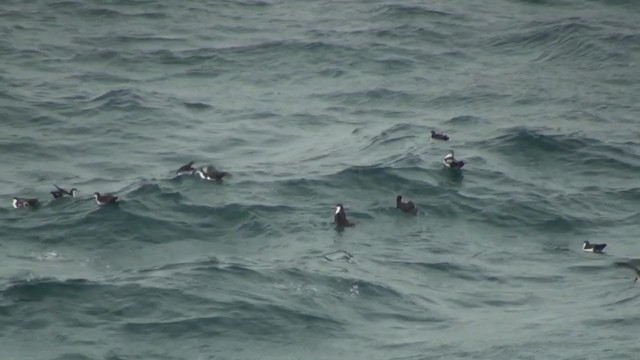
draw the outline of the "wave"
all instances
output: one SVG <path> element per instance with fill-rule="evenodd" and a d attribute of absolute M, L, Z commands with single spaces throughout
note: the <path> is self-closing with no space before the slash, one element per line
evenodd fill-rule
<path fill-rule="evenodd" d="M 167 99 L 158 99 L 159 94 L 153 93 L 145 93 L 140 90 L 132 88 L 122 88 L 110 90 L 88 101 L 93 111 L 112 111 L 117 110 L 129 112 L 152 111 L 164 106 L 163 102 Z M 135 121 L 132 116 L 128 119 Z"/>
<path fill-rule="evenodd" d="M 38 278 L 25 280 L 16 280 L 10 281 L 8 285 L 3 288 L 1 292 L 4 297 L 14 301 L 27 301 L 31 302 L 44 300 L 50 297 L 54 297 L 58 296 L 63 298 L 90 288 L 96 284 L 86 279 L 71 279 L 61 280 L 51 277 Z"/>
<path fill-rule="evenodd" d="M 156 20 L 160 19 L 164 19 L 168 17 L 166 13 L 160 12 L 147 11 L 139 12 L 127 12 L 115 10 L 111 8 L 81 8 L 78 10 L 76 10 L 80 16 L 88 18 L 106 19 L 111 20 L 122 18 L 144 18 Z"/>
<path fill-rule="evenodd" d="M 609 328 L 614 328 L 618 329 L 623 328 L 628 328 L 630 332 L 636 329 L 638 321 L 640 321 L 640 316 L 636 315 L 626 315 L 624 316 L 614 317 L 612 316 L 605 319 L 586 319 L 582 321 L 584 325 L 590 328 L 596 327 L 603 330 Z"/>
<path fill-rule="evenodd" d="M 487 119 L 480 117 L 472 115 L 461 115 L 452 118 L 446 121 L 446 124 L 455 125 L 485 125 L 489 123 Z"/>
<path fill-rule="evenodd" d="M 29 136 L 13 136 L 10 141 L 0 143 L 0 152 L 13 154 L 15 158 L 22 162 L 26 159 L 38 159 L 41 166 L 43 162 L 58 160 L 66 154 L 72 154 L 77 153 L 79 147 L 75 144 L 68 144 L 64 145 L 60 144 L 56 145 L 51 145 L 39 142 L 36 138 Z"/>
<path fill-rule="evenodd" d="M 70 60 L 74 62 L 81 62 L 79 63 L 88 62 L 119 61 L 123 61 L 127 58 L 124 57 L 122 52 L 110 49 L 95 48 L 89 50 L 85 52 L 80 52 L 76 53 L 72 56 Z M 80 43 L 82 42 L 78 40 L 73 40 Z M 83 40 L 84 42 L 84 38 L 79 38 Z"/>
<path fill-rule="evenodd" d="M 427 19 L 440 18 L 447 18 L 453 16 L 453 13 L 428 8 L 424 6 L 392 4 L 390 5 L 383 5 L 374 9 L 374 13 L 379 17 L 386 19 L 400 19 L 405 20 L 408 18 L 423 18 Z"/>
<path fill-rule="evenodd" d="M 534 21 L 527 24 L 522 28 L 492 37 L 488 41 L 488 45 L 505 53 L 532 53 L 532 49 L 538 54 L 534 61 L 543 62 L 569 62 L 576 66 L 581 66 L 586 59 L 599 62 L 612 60 L 617 58 L 621 59 L 628 58 L 623 54 L 606 45 L 606 40 L 610 35 L 605 35 L 609 30 L 573 17 L 550 21 Z M 582 60 L 576 63 L 577 58 Z"/>
<path fill-rule="evenodd" d="M 380 88 L 372 90 L 366 90 L 347 92 L 336 92 L 321 94 L 315 94 L 320 98 L 333 101 L 337 101 L 345 105 L 357 105 L 374 104 L 378 106 L 383 105 L 390 105 L 392 104 L 396 106 L 400 103 L 413 104 L 419 100 L 417 95 L 402 91 L 393 90 L 385 88 Z"/>
<path fill-rule="evenodd" d="M 497 151 L 504 156 L 512 159 L 519 163 L 523 161 L 536 160 L 544 163 L 571 164 L 571 166 L 563 166 L 566 171 L 575 172 L 586 171 L 608 169 L 640 170 L 640 157 L 624 148 L 576 133 L 570 134 L 546 134 L 542 131 L 519 126 L 507 130 L 506 134 L 490 139 L 477 142 L 480 147 Z"/>
<path fill-rule="evenodd" d="M 127 49 L 131 45 L 145 46 L 155 44 L 162 46 L 170 47 L 172 42 L 181 42 L 185 40 L 178 36 L 162 36 L 151 33 L 139 33 L 134 35 L 120 35 L 114 34 L 106 35 L 77 37 L 73 39 L 75 43 L 89 46 L 95 48 L 88 54 L 78 54 L 72 59 L 79 60 L 90 60 L 92 55 L 95 59 L 105 58 L 108 59 L 116 59 L 115 54 L 120 54 L 122 61 L 125 57 L 131 57 L 133 61 L 137 55 L 145 54 L 148 52 L 131 50 L 116 50 L 117 48 Z M 155 50 L 159 55 L 163 54 L 162 50 Z M 116 49 L 105 49 L 112 47 Z M 169 52 L 167 49 L 163 51 Z"/>
<path fill-rule="evenodd" d="M 410 38 L 421 41 L 428 41 L 437 44 L 447 44 L 446 35 L 442 32 L 436 29 L 428 28 L 423 26 L 406 24 L 396 25 L 390 27 L 371 30 L 367 30 L 367 32 L 372 32 L 377 37 L 383 39 L 405 39 Z M 450 56 L 455 53 L 449 53 Z"/>
<path fill-rule="evenodd" d="M 233 3 L 235 5 L 239 5 L 245 7 L 266 7 L 274 5 L 273 3 L 269 1 L 257 0 L 234 0 Z"/>
<path fill-rule="evenodd" d="M 110 73 L 99 71 L 88 71 L 86 72 L 82 72 L 70 74 L 68 78 L 86 82 L 93 81 L 103 83 L 123 84 L 121 83 L 132 81 L 131 79 L 120 76 Z M 76 95 L 76 100 L 84 99 L 84 96 L 80 95 Z"/>
<path fill-rule="evenodd" d="M 431 97 L 425 100 L 432 107 L 437 108 L 458 107 L 462 105 L 467 105 L 493 103 L 498 102 L 503 99 L 508 99 L 511 95 L 504 92 L 501 92 L 479 84 L 477 84 L 471 87 L 459 90 L 455 90 Z"/>
<path fill-rule="evenodd" d="M 326 335 L 333 335 L 337 336 L 344 331 L 344 324 L 340 321 L 329 316 L 317 314 L 309 310 L 302 310 L 282 305 L 235 300 L 229 303 L 220 303 L 209 309 L 208 313 L 212 313 L 216 315 L 206 316 L 173 316 L 163 321 L 152 320 L 141 322 L 126 322 L 121 329 L 126 333 L 137 334 L 155 334 L 168 338 L 190 338 L 195 335 L 200 336 L 204 334 L 211 336 L 224 334 L 228 336 L 240 336 L 247 335 L 259 339 L 267 339 L 272 342 L 288 343 L 291 335 L 303 332 L 320 332 Z"/>
<path fill-rule="evenodd" d="M 546 21 L 534 21 L 527 24 L 522 28 L 506 34 L 501 34 L 493 36 L 488 39 L 488 46 L 505 50 L 512 49 L 522 49 L 530 51 L 531 47 L 551 45 L 561 45 L 572 40 L 577 38 L 581 35 L 587 37 L 591 31 L 595 30 L 594 27 L 579 22 L 577 18 L 569 18 L 560 20 Z"/>
<path fill-rule="evenodd" d="M 485 148 L 492 149 L 498 149 L 505 153 L 522 152 L 528 153 L 532 152 L 563 155 L 576 152 L 590 145 L 596 139 L 582 138 L 574 135 L 564 134 L 553 135 L 551 134 L 545 134 L 540 130 L 533 129 L 522 126 L 518 126 L 506 130 L 506 134 L 502 135 L 486 140 L 481 141 L 479 145 Z"/>
<path fill-rule="evenodd" d="M 383 263 L 390 264 L 394 264 L 399 265 L 403 268 L 414 270 L 419 273 L 427 273 L 432 274 L 435 272 L 443 272 L 450 276 L 466 280 L 500 282 L 504 282 L 504 280 L 498 277 L 491 275 L 486 275 L 484 270 L 478 266 L 470 264 L 461 265 L 445 261 L 434 262 L 414 261 L 387 260 Z"/>
<path fill-rule="evenodd" d="M 374 148 L 379 149 L 385 146 L 398 142 L 404 142 L 409 139 L 424 138 L 428 132 L 426 127 L 405 123 L 397 124 L 368 139 L 368 143 L 363 146 L 360 150 L 366 151 Z M 359 131 L 358 127 L 354 132 Z M 398 156 L 406 156 L 400 154 Z M 422 133 L 422 136 L 418 135 Z"/>
<path fill-rule="evenodd" d="M 325 42 L 319 42 L 311 41 L 307 42 L 301 41 L 291 41 L 277 40 L 245 45 L 207 48 L 199 48 L 179 51 L 161 50 L 151 52 L 152 58 L 163 58 L 157 54 L 162 54 L 166 58 L 172 58 L 177 59 L 180 64 L 186 64 L 196 63 L 206 60 L 219 60 L 227 61 L 229 65 L 234 65 L 239 61 L 248 61 L 246 59 L 253 59 L 257 56 L 266 55 L 270 58 L 279 59 L 283 56 L 296 56 L 300 54 L 313 54 L 321 56 L 335 56 L 343 52 L 351 52 L 356 50 L 352 47 Z M 241 55 L 243 59 L 237 57 Z"/>
<path fill-rule="evenodd" d="M 400 188 L 410 191 L 414 194 L 418 192 L 423 195 L 436 195 L 438 190 L 433 187 L 425 187 L 424 183 L 413 180 L 404 176 L 405 172 L 418 173 L 426 173 L 426 170 L 419 167 L 410 167 L 396 168 L 389 166 L 376 165 L 372 166 L 351 166 L 334 174 L 323 177 L 322 180 L 331 183 L 341 183 L 346 187 L 367 188 L 372 190 L 370 191 L 380 190 L 384 192 L 395 191 Z"/>
<path fill-rule="evenodd" d="M 198 102 L 188 102 L 187 101 L 183 102 L 183 104 L 186 108 L 192 110 L 201 111 L 208 110 L 213 108 L 213 106 L 209 104 Z"/>

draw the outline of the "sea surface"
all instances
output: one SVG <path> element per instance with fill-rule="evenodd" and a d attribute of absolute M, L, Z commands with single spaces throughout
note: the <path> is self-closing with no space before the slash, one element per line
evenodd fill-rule
<path fill-rule="evenodd" d="M 640 266 L 640 4 L 635 0 L 436 0 L 432 1 L 358 0 L 347 1 L 275 0 L 2 0 L 0 10 L 0 359 L 105 360 L 156 359 L 542 359 L 638 359 L 640 352 L 640 289 L 631 266 Z M 190 161 L 231 173 L 219 183 L 176 173 L 176 169 Z M 342 203 L 355 226 L 336 230 L 332 220 L 337 203 Z M 467 163 L 461 172 L 444 168 L 441 160 L 450 149 Z M 416 203 L 420 211 L 413 217 L 394 208 L 397 194 Z M 39 198 L 39 208 L 13 209 L 12 197 Z M 112 193 L 120 198 L 115 205 L 97 206 L 93 193 Z M 77 197 L 52 198 L 53 185 L 80 190 Z M 583 252 L 584 241 L 607 244 L 604 255 Z M 443 131 L 452 138 L 446 142 L 430 139 L 430 130 Z"/>

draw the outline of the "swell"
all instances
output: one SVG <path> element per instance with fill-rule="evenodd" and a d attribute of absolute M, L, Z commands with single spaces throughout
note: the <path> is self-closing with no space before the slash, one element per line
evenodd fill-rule
<path fill-rule="evenodd" d="M 130 88 L 122 88 L 110 90 L 88 101 L 87 105 L 93 110 L 98 111 L 110 111 L 114 110 L 131 111 L 140 111 L 157 109 L 160 105 L 161 100 L 157 98 L 158 94 L 142 92 L 141 90 Z M 154 102 L 158 102 L 158 104 L 153 104 Z"/>
<path fill-rule="evenodd" d="M 400 19 L 404 21 L 408 18 L 422 19 L 429 20 L 444 18 L 448 18 L 457 15 L 452 13 L 431 8 L 425 6 L 392 4 L 382 5 L 373 10 L 374 14 L 378 17 L 385 20 L 396 20 Z"/>
<path fill-rule="evenodd" d="M 164 19 L 167 18 L 167 13 L 150 11 L 134 12 L 128 12 L 116 10 L 112 8 L 80 8 L 79 10 L 75 10 L 79 15 L 88 19 L 108 20 L 113 21 L 121 19 L 138 18 L 144 18 L 154 20 Z"/>
<path fill-rule="evenodd" d="M 549 21 L 532 21 L 515 31 L 511 31 L 488 38 L 487 45 L 503 53 L 537 53 L 534 61 L 557 63 L 570 63 L 578 67 L 583 67 L 586 61 L 600 62 L 605 61 L 630 59 L 628 56 L 612 47 L 607 42 L 611 29 L 596 22 L 588 22 L 578 17 L 572 17 Z M 576 62 L 576 58 L 581 60 Z"/>
<path fill-rule="evenodd" d="M 393 25 L 388 27 L 371 30 L 367 30 L 367 34 L 372 31 L 375 36 L 380 39 L 398 40 L 400 39 L 404 40 L 411 39 L 418 41 L 439 44 L 447 44 L 447 38 L 445 33 L 436 28 L 431 28 L 424 26 L 403 24 L 401 25 Z M 456 57 L 462 55 L 456 50 L 450 50 L 452 51 L 439 55 L 442 57 L 455 59 Z"/>
<path fill-rule="evenodd" d="M 471 221 L 483 223 L 505 228 L 528 228 L 543 233 L 586 233 L 590 230 L 604 226 L 611 226 L 620 222 L 616 214 L 606 214 L 584 211 L 594 207 L 593 199 L 578 194 L 559 197 L 549 197 L 544 188 L 533 188 L 526 192 L 510 193 L 512 192 L 498 193 L 489 198 L 475 198 L 458 196 L 451 198 L 453 212 L 462 216 Z"/>
<path fill-rule="evenodd" d="M 307 57 L 318 62 L 318 58 L 330 61 L 336 57 L 345 56 L 357 56 L 357 50 L 351 47 L 325 42 L 279 41 L 269 41 L 247 45 L 219 47 L 205 47 L 182 50 L 163 49 L 132 52 L 108 51 L 103 55 L 98 52 L 98 57 L 129 62 L 144 63 L 171 64 L 184 66 L 191 65 L 217 65 L 214 67 L 233 68 L 243 64 L 245 65 L 258 62 L 282 61 L 282 58 L 292 58 Z M 113 39 L 109 41 L 118 41 L 119 39 Z"/>
<path fill-rule="evenodd" d="M 280 334 L 287 334 L 291 331 L 306 331 L 310 329 L 321 331 L 327 336 L 344 333 L 347 322 L 354 314 L 347 315 L 334 310 L 334 305 L 356 295 L 361 303 L 385 304 L 384 307 L 359 306 L 354 310 L 367 317 L 374 316 L 390 320 L 428 322 L 442 324 L 445 318 L 424 309 L 424 300 L 420 297 L 406 294 L 385 283 L 372 279 L 355 278 L 346 274 L 323 274 L 315 270 L 273 265 L 267 266 L 228 263 L 215 259 L 169 264 L 138 271 L 129 275 L 134 277 L 137 272 L 144 277 L 153 276 L 164 278 L 184 279 L 194 285 L 212 286 L 212 278 L 216 284 L 212 287 L 226 299 L 224 303 L 232 306 L 208 312 L 208 317 L 186 317 L 164 322 L 153 321 L 127 324 L 127 330 L 133 333 L 140 331 L 151 332 L 162 336 L 168 332 L 179 337 L 181 332 L 189 332 L 188 328 L 196 328 L 200 332 L 216 334 L 225 328 L 235 336 L 248 333 L 280 340 Z M 275 327 L 279 331 L 264 331 L 262 325 Z M 240 323 L 251 323 L 257 332 L 248 329 Z M 243 286 L 239 288 L 233 285 L 238 279 L 242 279 Z M 287 305 L 281 305 L 272 298 L 286 300 Z M 422 315 L 406 316 L 420 310 Z M 301 322 L 307 323 L 303 330 L 299 328 Z M 253 321 L 261 321 L 260 325 L 254 325 Z"/>
<path fill-rule="evenodd" d="M 320 94 L 315 94 L 320 98 L 345 105 L 367 105 L 374 104 L 378 106 L 383 105 L 392 105 L 396 106 L 401 104 L 412 105 L 421 100 L 419 95 L 403 91 L 384 88 L 373 89 L 375 90 L 345 91 Z"/>
<path fill-rule="evenodd" d="M 424 183 L 405 177 L 406 173 L 429 174 L 426 170 L 420 167 L 396 167 L 380 165 L 373 165 L 371 166 L 353 166 L 345 169 L 334 174 L 322 177 L 322 181 L 327 184 L 335 183 L 342 184 L 346 188 L 354 188 L 369 189 L 373 192 L 379 191 L 383 193 L 394 192 L 398 189 L 404 189 L 404 191 L 410 192 L 416 196 L 420 195 L 428 197 L 431 196 L 436 197 L 441 194 L 435 186 L 425 186 Z"/>
<path fill-rule="evenodd" d="M 308 309 L 302 310 L 283 305 L 264 303 L 256 303 L 234 299 L 232 303 L 222 304 L 218 311 L 208 311 L 214 315 L 183 317 L 174 317 L 161 321 L 150 319 L 146 321 L 133 322 L 129 321 L 123 325 L 122 330 L 133 336 L 140 334 L 156 334 L 162 337 L 171 338 L 190 338 L 194 335 L 221 335 L 234 337 L 244 335 L 248 335 L 255 338 L 278 342 L 287 343 L 291 335 L 303 332 L 319 332 L 326 336 L 337 336 L 345 330 L 342 322 L 327 315 L 319 315 Z"/>
<path fill-rule="evenodd" d="M 229 293 L 240 295 L 244 298 L 254 298 L 260 302 L 262 298 L 259 294 L 265 294 L 277 290 L 284 293 L 280 295 L 272 294 L 274 296 L 289 298 L 289 293 L 298 293 L 302 287 L 311 290 L 308 294 L 314 298 L 318 295 L 330 293 L 341 298 L 354 294 L 354 288 L 362 301 L 377 303 L 391 303 L 395 305 L 387 305 L 388 310 L 383 313 L 392 316 L 421 309 L 423 299 L 406 294 L 383 282 L 372 279 L 355 278 L 347 273 L 324 274 L 315 270 L 293 267 L 287 265 L 279 266 L 273 265 L 265 266 L 223 262 L 217 259 L 164 265 L 139 272 L 145 276 L 155 273 L 159 276 L 189 279 L 208 283 L 212 277 L 219 280 L 221 286 L 228 287 L 240 278 L 244 279 L 245 285 L 242 289 L 228 289 Z M 322 309 L 323 314 L 331 313 L 326 309 Z"/>
<path fill-rule="evenodd" d="M 38 328 L 57 327 L 63 324 L 72 328 L 93 328 L 115 323 L 125 324 L 131 321 L 142 321 L 149 318 L 162 318 L 172 316 L 179 312 L 196 313 L 206 312 L 210 303 L 205 298 L 187 293 L 175 288 L 161 288 L 128 283 L 113 284 L 101 281 L 92 281 L 84 279 L 72 279 L 62 280 L 50 277 L 25 280 L 14 280 L 2 289 L 0 293 L 4 301 L 0 311 L 22 324 L 37 320 Z M 59 309 L 56 313 L 48 313 L 52 307 Z M 182 310 L 175 310 L 178 303 Z M 48 315 L 43 317 L 44 312 Z"/>
<path fill-rule="evenodd" d="M 456 278 L 464 280 L 479 281 L 504 282 L 504 280 L 495 276 L 486 274 L 487 272 L 477 265 L 467 264 L 462 265 L 446 261 L 430 262 L 420 261 L 392 260 L 388 260 L 383 263 L 388 264 L 397 265 L 404 269 L 412 270 L 418 273 L 427 273 L 431 276 L 438 272 L 444 273 L 451 278 Z"/>
<path fill-rule="evenodd" d="M 0 143 L 0 152 L 11 154 L 11 157 L 20 161 L 32 161 L 36 159 L 41 162 L 59 160 L 64 156 L 59 154 L 72 154 L 90 148 L 85 144 L 61 145 L 50 145 L 30 136 L 12 136 L 9 141 Z M 56 127 L 48 121 L 46 126 L 41 125 L 36 127 L 32 122 L 28 126 L 24 126 L 24 122 L 22 123 L 25 128 L 27 127 L 33 129 L 34 127 L 38 128 L 42 131 Z M 43 171 L 48 169 L 39 169 Z"/>
<path fill-rule="evenodd" d="M 360 148 L 362 151 L 366 151 L 374 149 L 380 151 L 386 146 L 398 142 L 406 142 L 406 140 L 424 138 L 428 128 L 407 123 L 401 123 L 392 126 L 373 136 L 364 138 L 369 142 Z M 358 133 L 361 129 L 366 131 L 366 128 L 356 128 L 352 133 Z"/>
<path fill-rule="evenodd" d="M 558 46 L 584 36 L 588 36 L 595 28 L 589 25 L 581 23 L 578 18 L 568 18 L 564 19 L 547 21 L 534 21 L 530 22 L 510 33 L 493 36 L 488 39 L 488 45 L 495 48 L 503 50 L 518 49 L 529 49 L 533 47 Z"/>
<path fill-rule="evenodd" d="M 581 172 L 578 170 L 590 171 L 595 168 L 613 170 L 640 171 L 640 157 L 626 148 L 609 143 L 593 138 L 586 137 L 580 133 L 558 134 L 547 134 L 543 131 L 520 126 L 508 129 L 505 134 L 489 139 L 477 142 L 478 146 L 496 152 L 515 163 L 520 163 L 537 160 L 541 163 L 572 164 L 564 167 L 566 171 Z"/>

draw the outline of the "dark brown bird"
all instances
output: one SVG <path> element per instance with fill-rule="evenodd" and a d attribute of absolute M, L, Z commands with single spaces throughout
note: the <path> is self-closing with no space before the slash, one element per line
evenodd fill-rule
<path fill-rule="evenodd" d="M 434 139 L 448 141 L 450 137 L 445 134 L 439 133 L 433 130 L 431 132 L 431 138 Z"/>
<path fill-rule="evenodd" d="M 410 213 L 415 214 L 417 213 L 417 209 L 415 205 L 412 201 L 404 202 L 402 200 L 402 196 L 398 195 L 396 199 L 396 207 L 406 213 Z"/>
<path fill-rule="evenodd" d="M 118 198 L 117 196 L 114 196 L 110 194 L 101 194 L 98 192 L 93 193 L 97 203 L 97 204 L 102 205 L 106 204 L 115 203 Z"/>

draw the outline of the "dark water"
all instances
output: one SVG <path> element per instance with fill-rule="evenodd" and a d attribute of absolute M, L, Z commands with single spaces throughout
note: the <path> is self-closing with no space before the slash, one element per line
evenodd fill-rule
<path fill-rule="evenodd" d="M 467 1 L 403 2 L 377 1 L 27 1 L 9 0 L 0 4 L 0 197 L 0 359 L 637 359 L 640 296 L 630 268 L 640 256 L 640 126 L 640 3 L 633 1 Z M 232 173 L 221 184 L 174 174 L 175 169 L 191 160 Z M 355 227 L 337 232 L 332 223 L 335 204 L 343 203 Z M 444 169 L 440 162 L 450 148 L 468 163 L 460 174 Z M 12 196 L 39 197 L 42 206 L 33 210 L 11 208 Z M 405 215 L 394 208 L 397 193 L 419 206 L 418 216 Z M 91 196 L 95 191 L 116 193 L 119 205 L 98 207 Z M 78 198 L 52 199 L 53 184 L 81 190 Z M 607 242 L 606 255 L 583 253 L 582 241 Z M 446 143 L 429 139 L 430 129 L 444 130 L 452 139 Z"/>

